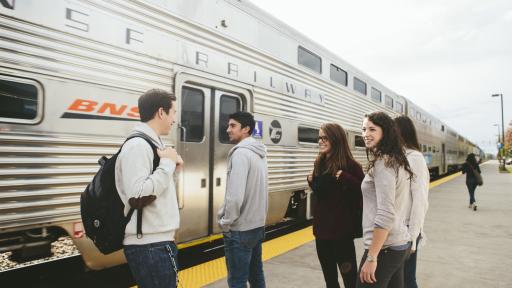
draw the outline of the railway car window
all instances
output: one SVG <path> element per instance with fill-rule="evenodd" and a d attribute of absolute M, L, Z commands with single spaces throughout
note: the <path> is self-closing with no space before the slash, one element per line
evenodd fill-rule
<path fill-rule="evenodd" d="M 180 140 L 186 142 L 201 142 L 204 137 L 204 94 L 201 90 L 188 87 L 183 87 L 182 94 L 182 101 L 181 122 L 181 126 L 185 129 L 180 129 L 181 133 Z"/>
<path fill-rule="evenodd" d="M 401 113 L 405 112 L 404 111 L 403 106 L 403 104 L 399 102 L 395 102 L 395 111 Z"/>
<path fill-rule="evenodd" d="M 445 132 L 443 131 L 445 131 L 445 126 L 443 125 L 441 125 L 441 131 Z"/>
<path fill-rule="evenodd" d="M 385 105 L 390 108 L 392 109 L 394 107 L 393 103 L 394 104 L 393 98 L 388 95 L 385 95 Z"/>
<path fill-rule="evenodd" d="M 34 120 L 38 117 L 39 101 L 39 89 L 34 84 L 26 83 L 21 79 L 20 82 L 7 80 L 7 79 L 0 78 L 0 122 L 2 117 L 3 118 L 26 120 Z M 27 121 L 18 121 L 22 123 Z M 29 123 L 34 121 L 28 121 Z"/>
<path fill-rule="evenodd" d="M 300 46 L 298 48 L 298 62 L 299 64 L 308 68 L 318 73 L 321 73 L 321 57 Z"/>
<path fill-rule="evenodd" d="M 381 91 L 380 91 L 377 89 L 373 87 L 371 89 L 371 96 L 372 100 L 373 100 L 380 103 L 382 102 L 382 96 Z"/>
<path fill-rule="evenodd" d="M 298 130 L 298 140 L 299 142 L 312 143 L 318 143 L 318 137 L 319 129 L 312 128 L 306 127 L 300 127 L 299 125 Z"/>
<path fill-rule="evenodd" d="M 364 147 L 362 148 L 366 147 L 364 141 L 363 137 L 359 135 L 355 135 L 355 147 Z"/>
<path fill-rule="evenodd" d="M 354 77 L 354 90 L 355 90 L 365 95 L 367 95 L 367 84 L 361 80 L 356 77 Z"/>
<path fill-rule="evenodd" d="M 226 131 L 228 126 L 229 116 L 231 114 L 241 110 L 242 107 L 240 98 L 234 96 L 226 95 L 222 95 L 220 99 L 220 103 L 219 128 L 219 142 L 227 144 L 230 143 L 229 138 Z"/>
<path fill-rule="evenodd" d="M 345 86 L 347 86 L 347 72 L 336 66 L 332 64 L 330 66 L 330 79 Z"/>

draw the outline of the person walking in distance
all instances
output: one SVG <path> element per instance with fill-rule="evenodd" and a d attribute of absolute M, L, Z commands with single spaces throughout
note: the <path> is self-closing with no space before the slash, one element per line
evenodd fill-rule
<path fill-rule="evenodd" d="M 361 185 L 363 197 L 363 242 L 365 249 L 360 265 L 358 287 L 400 288 L 404 287 L 403 265 L 411 247 L 410 237 L 406 223 L 406 219 L 409 212 L 406 205 L 410 200 L 410 180 L 413 176 L 394 122 L 385 112 L 375 112 L 366 116 L 363 121 L 362 134 L 367 150 L 368 166 L 367 173 Z"/>
<path fill-rule="evenodd" d="M 319 153 L 315 161 L 312 175 L 308 175 L 308 182 L 313 191 L 312 211 L 313 217 L 313 233 L 315 237 L 317 253 L 327 288 L 339 287 L 337 268 L 339 268 L 345 288 L 355 288 L 357 280 L 357 266 L 354 239 L 362 237 L 362 204 L 361 183 L 364 177 L 364 173 L 360 164 L 354 160 L 350 150 L 344 129 L 339 125 L 334 123 L 328 123 L 322 125 L 319 131 L 318 141 L 319 145 Z"/>
<path fill-rule="evenodd" d="M 475 190 L 478 185 L 483 185 L 478 181 L 481 181 L 481 170 L 477 161 L 474 153 L 470 153 L 467 157 L 465 162 L 462 167 L 462 173 L 466 175 L 466 185 L 468 189 L 470 199 L 469 200 L 469 208 L 471 208 L 475 211 L 477 210 L 477 206 L 475 198 Z"/>
<path fill-rule="evenodd" d="M 176 111 L 176 98 L 172 93 L 158 89 L 151 89 L 139 97 L 138 104 L 141 123 L 137 124 L 130 135 L 140 135 L 151 140 L 154 145 L 158 148 L 157 152 L 160 159 L 154 167 L 154 155 L 152 147 L 141 137 L 131 138 L 124 144 L 116 162 L 115 171 L 115 182 L 121 199 L 125 205 L 125 216 L 131 207 L 139 205 L 144 207 L 142 217 L 131 217 L 125 229 L 124 246 L 124 251 L 128 264 L 138 286 L 142 288 L 177 287 L 178 251 L 174 241 L 174 235 L 179 226 L 179 211 L 176 197 L 175 186 L 172 175 L 177 167 L 183 166 L 183 161 L 174 148 L 166 148 L 160 136 L 168 135 L 173 125 Z"/>
<path fill-rule="evenodd" d="M 428 196 L 430 177 L 428 167 L 422 153 L 420 151 L 420 147 L 417 136 L 416 130 L 412 121 L 408 116 L 398 116 L 394 120 L 402 140 L 402 142 L 406 150 L 406 156 L 411 169 L 414 174 L 410 187 L 411 201 L 407 204 L 409 212 L 406 222 L 408 226 L 412 242 L 411 253 L 404 265 L 405 288 L 417 288 L 416 273 L 416 267 L 419 242 L 426 236 L 423 230 L 423 226 L 428 206 Z"/>
<path fill-rule="evenodd" d="M 263 144 L 251 137 L 255 124 L 253 116 L 247 112 L 236 112 L 229 116 L 227 132 L 231 143 L 237 144 L 230 151 L 228 155 L 228 167 L 226 189 L 224 202 L 218 213 L 218 223 L 223 232 L 227 271 L 228 275 L 227 280 L 230 288 L 246 287 L 248 281 L 251 287 L 259 288 L 265 287 L 262 259 L 262 243 L 265 232 L 264 228 L 268 206 L 268 188 L 267 175 L 266 148 Z"/>

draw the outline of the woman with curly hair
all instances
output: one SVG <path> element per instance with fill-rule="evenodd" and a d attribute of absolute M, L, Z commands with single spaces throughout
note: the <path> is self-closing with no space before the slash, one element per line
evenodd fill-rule
<path fill-rule="evenodd" d="M 314 164 L 313 174 L 308 177 L 308 181 L 313 191 L 312 211 L 313 215 L 313 232 L 315 236 L 317 253 L 327 287 L 332 288 L 340 287 L 338 280 L 338 267 L 343 279 L 344 287 L 351 288 L 356 287 L 357 277 L 357 266 L 355 248 L 353 238 L 361 238 L 362 232 L 361 222 L 362 218 L 362 205 L 361 184 L 364 174 L 361 165 L 353 159 L 344 130 L 340 125 L 333 123 L 328 123 L 321 126 L 318 139 L 319 153 Z"/>
<path fill-rule="evenodd" d="M 358 287 L 385 287 L 400 288 L 404 287 L 403 266 L 411 246 L 410 237 L 406 223 L 406 218 L 408 214 L 406 203 L 409 201 L 410 193 L 409 189 L 413 173 L 410 168 L 402 143 L 394 122 L 388 115 L 382 112 L 375 112 L 366 116 L 363 122 L 362 133 L 365 143 L 368 161 L 367 173 L 361 185 L 363 197 L 363 240 L 365 251 L 361 260 Z"/>

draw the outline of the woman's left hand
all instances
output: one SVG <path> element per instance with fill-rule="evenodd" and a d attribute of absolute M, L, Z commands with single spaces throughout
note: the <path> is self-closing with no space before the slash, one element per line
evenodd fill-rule
<path fill-rule="evenodd" d="M 369 262 L 367 261 L 366 260 L 361 269 L 360 275 L 360 279 L 362 283 L 375 283 L 377 280 L 375 276 L 375 272 L 377 267 L 377 262 L 375 261 Z"/>
<path fill-rule="evenodd" d="M 338 170 L 336 174 L 336 178 L 338 181 L 343 172 L 342 170 Z"/>

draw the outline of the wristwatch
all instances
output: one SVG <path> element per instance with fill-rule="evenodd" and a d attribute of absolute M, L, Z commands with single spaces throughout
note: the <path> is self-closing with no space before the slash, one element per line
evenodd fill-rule
<path fill-rule="evenodd" d="M 376 256 L 368 255 L 367 256 L 366 261 L 369 262 L 377 262 L 377 258 Z"/>

